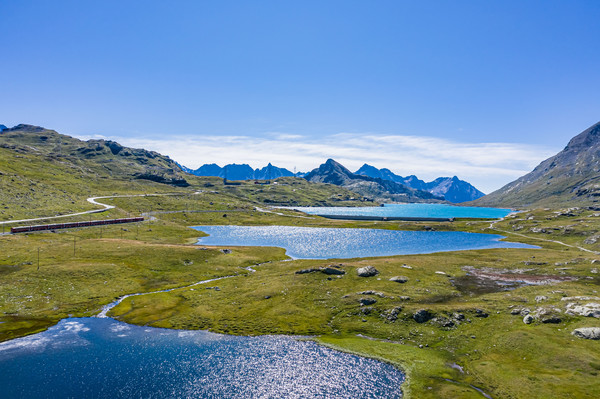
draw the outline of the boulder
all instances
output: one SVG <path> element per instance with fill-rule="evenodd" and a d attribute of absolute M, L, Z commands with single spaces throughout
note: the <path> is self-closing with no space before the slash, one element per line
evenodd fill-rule
<path fill-rule="evenodd" d="M 423 323 L 429 321 L 433 316 L 428 310 L 424 309 L 419 310 L 413 314 L 413 319 L 418 323 Z"/>
<path fill-rule="evenodd" d="M 375 299 L 371 298 L 361 298 L 360 297 L 359 302 L 361 306 L 366 306 L 371 305 L 377 302 Z"/>
<path fill-rule="evenodd" d="M 358 293 L 358 295 L 374 295 L 383 298 L 385 298 L 385 294 L 384 294 L 381 292 L 370 290 L 366 290 L 368 291 L 363 291 Z"/>
<path fill-rule="evenodd" d="M 346 271 L 338 269 L 329 267 L 325 267 L 320 269 L 321 272 L 327 275 L 344 275 Z"/>
<path fill-rule="evenodd" d="M 294 273 L 297 274 L 304 274 L 317 272 L 321 272 L 327 275 L 344 275 L 346 271 L 329 267 L 322 267 L 320 268 L 311 268 L 299 270 Z"/>
<path fill-rule="evenodd" d="M 556 316 L 549 316 L 541 319 L 541 322 L 547 324 L 558 324 L 562 322 L 562 320 L 560 317 Z"/>
<path fill-rule="evenodd" d="M 371 266 L 364 266 L 366 267 L 359 268 L 357 269 L 357 273 L 359 277 L 371 277 L 376 275 L 380 273 L 379 272 L 375 267 Z"/>
<path fill-rule="evenodd" d="M 523 322 L 526 324 L 531 324 L 534 320 L 533 316 L 532 316 L 530 314 L 526 315 L 523 319 Z"/>
<path fill-rule="evenodd" d="M 574 330 L 571 335 L 573 335 L 580 338 L 596 340 L 600 340 L 600 327 L 582 327 L 584 328 L 579 328 Z"/>
<path fill-rule="evenodd" d="M 591 302 L 583 305 L 576 303 L 568 303 L 566 306 L 566 314 L 573 315 L 577 315 L 581 316 L 590 317 L 600 318 L 600 303 Z"/>
<path fill-rule="evenodd" d="M 399 283 L 405 283 L 408 281 L 408 277 L 402 276 L 395 276 L 389 279 L 389 281 L 391 281 Z"/>
<path fill-rule="evenodd" d="M 296 271 L 295 274 L 304 274 L 316 272 L 318 272 L 321 270 L 318 268 L 310 268 L 308 269 L 304 269 Z"/>
<path fill-rule="evenodd" d="M 540 295 L 542 296 L 537 296 L 536 295 L 535 300 L 537 303 L 541 302 L 546 301 L 548 300 L 548 296 L 546 296 Z"/>

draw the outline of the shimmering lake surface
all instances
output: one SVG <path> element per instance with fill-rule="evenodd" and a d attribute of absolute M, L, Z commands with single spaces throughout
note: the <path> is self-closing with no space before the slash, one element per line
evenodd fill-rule
<path fill-rule="evenodd" d="M 47 331 L 34 335 L 0 343 L 0 397 L 7 398 L 227 398 L 397 398 L 401 396 L 400 386 L 404 379 L 403 374 L 388 364 L 331 350 L 311 342 L 301 341 L 286 336 L 242 337 L 221 335 L 203 331 L 182 331 L 133 326 L 110 319 L 92 318 L 64 319 Z"/>
<path fill-rule="evenodd" d="M 334 228 L 319 228 L 284 226 L 195 226 L 194 228 L 210 235 L 200 238 L 197 244 L 240 246 L 269 246 L 285 248 L 288 256 L 297 259 L 322 259 L 368 257 L 428 253 L 448 251 L 494 248 L 538 248 L 527 244 L 499 241 L 503 237 L 498 235 L 458 232 L 397 231 L 374 229 Z"/>
<path fill-rule="evenodd" d="M 445 204 L 387 204 L 382 207 L 293 207 L 293 208 L 309 214 L 326 215 L 363 216 L 392 217 L 417 217 L 440 218 L 488 218 L 493 219 L 505 217 L 512 212 L 511 209 L 495 208 L 454 206 Z"/>

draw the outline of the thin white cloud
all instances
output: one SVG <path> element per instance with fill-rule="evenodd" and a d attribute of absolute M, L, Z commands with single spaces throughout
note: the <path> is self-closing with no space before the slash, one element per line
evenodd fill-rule
<path fill-rule="evenodd" d="M 414 174 L 427 181 L 442 176 L 456 176 L 471 183 L 484 192 L 490 192 L 530 171 L 541 161 L 556 153 L 558 149 L 513 143 L 464 143 L 433 137 L 424 137 L 405 135 L 389 135 L 342 133 L 316 138 L 284 133 L 267 133 L 263 137 L 194 135 L 168 136 L 163 138 L 111 137 L 124 145 L 158 151 L 191 168 L 196 168 L 206 163 L 216 163 L 222 166 L 229 163 L 248 163 L 254 168 L 263 166 L 270 162 L 277 166 L 300 171 L 312 170 L 328 158 L 335 159 L 353 171 L 365 163 L 381 168 L 387 168 L 397 174 L 404 176 Z"/>

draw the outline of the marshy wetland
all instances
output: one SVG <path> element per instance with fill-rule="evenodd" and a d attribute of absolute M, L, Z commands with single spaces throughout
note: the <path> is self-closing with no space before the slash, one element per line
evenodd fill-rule
<path fill-rule="evenodd" d="M 598 341 L 582 339 L 571 334 L 575 328 L 600 326 L 597 317 L 578 315 L 573 309 L 593 304 L 600 288 L 596 237 L 600 215 L 587 209 L 529 211 L 499 221 L 459 220 L 452 222 L 378 222 L 331 220 L 316 217 L 306 218 L 294 211 L 260 212 L 249 204 L 209 193 L 192 195 L 106 199 L 117 208 L 105 212 L 107 218 L 153 209 L 147 220 L 136 226 L 113 226 L 0 237 L 0 268 L 2 289 L 0 299 L 0 338 L 5 341 L 45 330 L 64 319 L 93 316 L 120 296 L 175 288 L 171 291 L 126 298 L 107 315 L 129 325 L 186 330 L 199 330 L 235 335 L 307 335 L 322 345 L 390 363 L 407 374 L 402 389 L 405 397 L 484 397 L 474 386 L 494 398 L 531 397 L 595 397 L 600 390 Z M 203 234 L 188 227 L 201 225 L 276 226 L 351 228 L 416 231 L 460 231 L 497 234 L 538 248 L 499 248 L 346 259 L 289 259 L 282 248 L 194 245 Z M 371 277 L 359 277 L 358 268 L 372 266 L 379 272 Z M 235 276 L 200 286 L 189 286 L 195 282 L 226 276 Z M 492 280 L 500 289 L 476 289 Z M 474 277 L 467 285 L 458 283 L 467 276 Z M 341 274 L 327 274 L 327 268 L 345 272 Z M 530 325 L 522 320 L 531 315 Z M 37 249 L 41 255 L 38 271 Z"/>

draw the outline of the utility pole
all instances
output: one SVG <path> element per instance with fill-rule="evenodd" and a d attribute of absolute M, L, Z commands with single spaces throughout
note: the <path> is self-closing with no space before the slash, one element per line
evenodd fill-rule
<path fill-rule="evenodd" d="M 37 269 L 39 272 L 40 264 L 40 249 L 38 246 L 37 257 Z"/>

